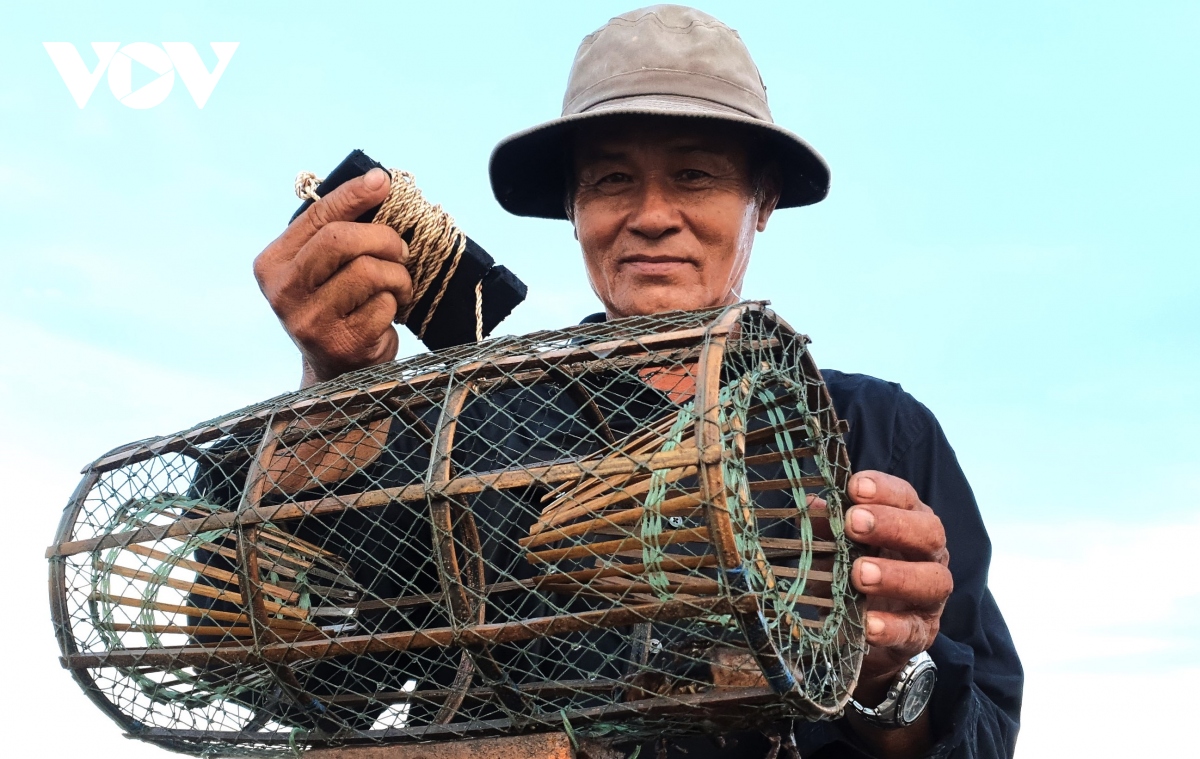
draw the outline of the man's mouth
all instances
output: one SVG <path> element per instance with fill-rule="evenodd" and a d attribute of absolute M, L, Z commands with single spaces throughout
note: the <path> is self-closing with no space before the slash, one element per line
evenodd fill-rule
<path fill-rule="evenodd" d="M 689 266 L 693 265 L 692 261 L 688 258 L 680 256 L 660 255 L 633 255 L 621 258 L 619 264 L 621 268 L 627 268 L 639 273 L 647 275 L 666 274 L 676 270 L 681 266 Z"/>

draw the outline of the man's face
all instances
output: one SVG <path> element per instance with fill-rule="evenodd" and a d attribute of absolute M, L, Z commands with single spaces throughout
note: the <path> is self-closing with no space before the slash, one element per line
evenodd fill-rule
<path fill-rule="evenodd" d="M 755 231 L 762 231 L 778 197 L 770 186 L 756 196 L 745 142 L 734 127 L 700 120 L 630 118 L 589 125 L 576 136 L 574 222 L 593 289 L 613 317 L 656 313 L 676 309 L 695 309 L 733 303 L 740 299 L 741 285 L 750 256 Z"/>

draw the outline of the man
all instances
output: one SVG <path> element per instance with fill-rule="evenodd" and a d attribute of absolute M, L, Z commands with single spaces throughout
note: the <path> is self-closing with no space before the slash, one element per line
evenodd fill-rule
<path fill-rule="evenodd" d="M 826 196 L 830 172 L 818 154 L 800 138 L 772 122 L 758 71 L 736 32 L 706 14 L 679 6 L 656 6 L 621 15 L 582 42 L 569 78 L 562 117 L 506 138 L 492 155 L 491 178 L 497 200 L 513 214 L 570 220 L 581 248 L 590 281 L 609 318 L 730 304 L 738 301 L 754 238 L 776 209 L 814 204 Z M 847 532 L 854 540 L 879 549 L 879 555 L 855 561 L 853 585 L 867 597 L 866 636 L 870 646 L 854 696 L 856 707 L 834 724 L 797 725 L 796 741 L 802 756 L 1011 756 L 1018 727 L 1022 674 L 1009 634 L 986 584 L 990 546 L 969 487 L 932 413 L 893 384 L 858 375 L 824 372 L 839 416 L 851 422 L 847 441 L 853 466 Z M 260 286 L 303 356 L 305 385 L 395 358 L 399 340 L 391 319 L 412 297 L 405 242 L 390 228 L 351 221 L 387 197 L 385 173 L 375 170 L 319 200 L 257 258 L 254 270 Z M 925 652 L 937 663 L 937 684 L 928 706 L 911 723 L 896 717 L 890 690 L 910 674 Z M 745 737 L 739 744 L 682 741 L 689 756 L 755 756 L 766 750 Z"/>

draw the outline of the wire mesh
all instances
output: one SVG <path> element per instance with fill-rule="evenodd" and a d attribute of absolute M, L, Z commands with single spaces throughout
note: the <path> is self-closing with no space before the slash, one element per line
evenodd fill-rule
<path fill-rule="evenodd" d="M 208 421 L 182 433 L 126 445 L 91 464 L 64 514 L 50 557 L 52 613 L 64 663 L 89 696 L 131 735 L 191 754 L 258 754 L 345 743 L 416 741 L 547 729 L 615 741 L 749 728 L 787 717 L 819 719 L 840 713 L 853 687 L 864 648 L 859 603 L 848 581 L 854 549 L 842 530 L 848 460 L 832 404 L 802 337 L 759 302 L 727 308 L 625 319 L 478 343 L 366 369 Z"/>

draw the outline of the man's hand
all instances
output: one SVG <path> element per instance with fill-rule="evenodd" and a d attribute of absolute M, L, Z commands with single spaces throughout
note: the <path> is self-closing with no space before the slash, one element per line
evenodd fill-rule
<path fill-rule="evenodd" d="M 859 558 L 852 567 L 851 578 L 855 588 L 867 596 L 865 624 L 868 650 L 853 697 L 868 708 L 879 704 L 900 671 L 913 656 L 931 647 L 938 633 L 942 610 L 953 589 L 944 529 L 938 516 L 920 500 L 910 484 L 899 478 L 876 471 L 862 471 L 852 476 L 847 490 L 855 504 L 847 513 L 846 533 L 851 539 L 879 549 L 877 556 Z M 915 723 L 903 729 L 887 730 L 874 727 L 848 708 L 847 715 L 852 727 L 883 757 L 912 757 L 924 755 L 932 740 L 928 711 Z"/>
<path fill-rule="evenodd" d="M 261 289 L 283 326 L 301 352 L 304 363 L 302 387 L 332 378 L 347 371 L 392 360 L 398 351 L 399 338 L 392 322 L 399 310 L 412 302 L 412 279 L 404 265 L 409 256 L 407 245 L 393 229 L 384 225 L 357 223 L 352 221 L 387 198 L 390 186 L 387 173 L 377 168 L 367 174 L 346 183 L 313 204 L 254 260 L 254 273 Z"/>
<path fill-rule="evenodd" d="M 942 610 L 953 588 L 944 529 L 938 516 L 920 500 L 910 484 L 899 478 L 876 471 L 861 471 L 852 476 L 848 490 L 855 505 L 848 511 L 846 533 L 854 541 L 880 549 L 877 557 L 858 558 L 850 573 L 855 588 L 867 596 L 866 639 L 871 649 L 865 660 L 855 698 L 870 707 L 883 698 L 889 685 L 911 657 L 931 647 L 938 632 Z"/>

